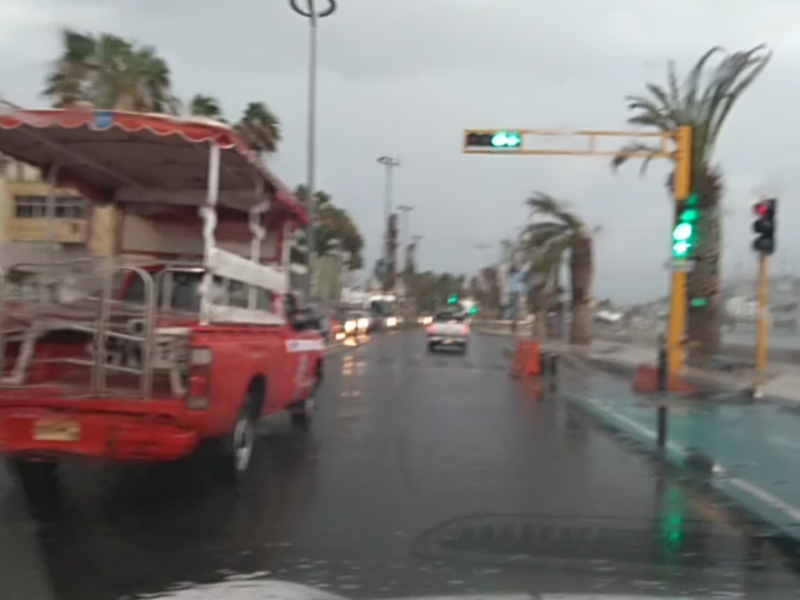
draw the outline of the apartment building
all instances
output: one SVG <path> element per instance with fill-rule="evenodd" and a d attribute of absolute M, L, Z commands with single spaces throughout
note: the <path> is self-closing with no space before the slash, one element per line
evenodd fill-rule
<path fill-rule="evenodd" d="M 0 156 L 0 242 L 19 248 L 44 249 L 56 245 L 56 250 L 66 252 L 86 249 L 89 217 L 89 207 L 80 194 L 70 189 L 60 189 L 56 191 L 55 218 L 51 224 L 47 217 L 47 200 L 50 193 L 49 186 L 43 180 L 40 170 L 25 164 Z"/>

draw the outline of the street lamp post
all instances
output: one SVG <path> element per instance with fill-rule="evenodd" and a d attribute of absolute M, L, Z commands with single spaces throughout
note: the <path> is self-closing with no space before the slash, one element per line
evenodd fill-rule
<path fill-rule="evenodd" d="M 386 156 L 382 156 L 377 159 L 377 162 L 385 167 L 385 183 L 384 206 L 385 233 L 384 238 L 384 251 L 383 255 L 384 261 L 384 291 L 390 291 L 386 289 L 390 278 L 389 270 L 390 260 L 390 218 L 392 213 L 393 175 L 393 170 L 401 164 L 399 159 L 395 157 Z"/>
<path fill-rule="evenodd" d="M 402 215 L 402 244 L 403 248 L 406 248 L 410 242 L 410 237 L 409 214 L 414 208 L 414 206 L 408 205 L 400 205 L 396 208 Z"/>
<path fill-rule="evenodd" d="M 403 289 L 403 300 L 404 318 L 408 318 L 409 279 L 407 275 L 409 264 L 410 238 L 409 213 L 415 208 L 410 205 L 399 205 L 397 209 L 402 215 L 401 227 L 402 227 L 401 235 L 404 260 L 402 275 Z"/>
<path fill-rule="evenodd" d="M 306 184 L 308 196 L 307 200 L 310 224 L 307 229 L 306 241 L 308 246 L 308 270 L 306 286 L 306 297 L 310 299 L 313 291 L 314 271 L 316 267 L 316 228 L 318 224 L 318 217 L 315 199 L 316 143 L 317 66 L 317 55 L 318 21 L 333 14 L 337 8 L 337 0 L 324 0 L 327 4 L 327 9 L 319 10 L 319 0 L 305 0 L 307 8 L 303 8 L 299 5 L 300 0 L 289 0 L 290 7 L 296 13 L 309 20 L 308 92 L 307 107 L 307 161 Z"/>

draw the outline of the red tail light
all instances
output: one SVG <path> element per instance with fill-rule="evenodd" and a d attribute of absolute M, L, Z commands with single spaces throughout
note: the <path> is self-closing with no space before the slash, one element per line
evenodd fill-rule
<path fill-rule="evenodd" d="M 465 324 L 464 326 L 464 330 L 466 334 L 470 333 L 471 329 L 471 327 L 469 324 Z"/>
<path fill-rule="evenodd" d="M 426 328 L 426 331 L 429 333 L 433 333 L 435 330 L 435 325 L 431 324 Z"/>
<path fill-rule="evenodd" d="M 192 348 L 190 352 L 189 369 L 189 374 L 186 398 L 186 404 L 188 409 L 193 410 L 207 410 L 210 406 L 211 384 L 211 369 L 213 362 L 213 356 L 212 351 L 208 348 Z"/>

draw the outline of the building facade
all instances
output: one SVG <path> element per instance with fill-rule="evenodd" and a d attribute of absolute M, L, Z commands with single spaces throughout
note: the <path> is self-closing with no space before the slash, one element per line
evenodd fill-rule
<path fill-rule="evenodd" d="M 99 207 L 86 200 L 75 190 L 68 188 L 57 189 L 55 194 L 54 219 L 50 220 L 47 213 L 47 203 L 51 190 L 39 169 L 0 155 L 0 246 L 11 250 L 15 256 L 24 256 L 26 250 L 55 250 L 61 255 L 90 253 L 97 256 L 111 255 L 115 249 L 116 218 L 113 207 Z M 307 247 L 304 230 L 299 230 L 296 235 L 291 254 L 291 278 L 294 286 L 302 287 L 307 276 Z"/>

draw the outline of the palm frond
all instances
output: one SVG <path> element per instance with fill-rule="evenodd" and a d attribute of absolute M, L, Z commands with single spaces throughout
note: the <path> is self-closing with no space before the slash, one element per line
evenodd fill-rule
<path fill-rule="evenodd" d="M 641 158 L 642 162 L 640 166 L 640 175 L 644 175 L 653 159 L 658 157 L 662 150 L 660 146 L 634 141 L 630 141 L 621 147 L 611 161 L 611 167 L 613 171 L 616 171 L 623 165 L 633 158 Z"/>
<path fill-rule="evenodd" d="M 752 55 L 763 50 L 766 46 L 760 45 L 748 52 L 748 60 L 741 63 L 742 68 L 736 75 L 722 98 L 718 110 L 709 124 L 708 144 L 715 145 L 725 120 L 736 103 L 743 94 L 758 78 L 763 72 L 771 61 L 773 53 L 769 52 L 753 60 Z"/>
<path fill-rule="evenodd" d="M 700 87 L 705 68 L 709 60 L 719 53 L 725 50 L 720 46 L 715 46 L 706 51 L 698 60 L 688 75 L 685 85 L 686 90 L 684 99 L 684 103 L 687 111 L 690 115 L 694 115 L 696 111 L 698 95 L 700 91 Z"/>

